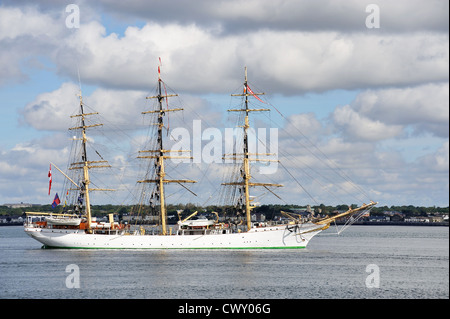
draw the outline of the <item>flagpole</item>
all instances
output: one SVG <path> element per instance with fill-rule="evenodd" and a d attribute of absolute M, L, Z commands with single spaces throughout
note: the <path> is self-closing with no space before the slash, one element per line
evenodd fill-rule
<path fill-rule="evenodd" d="M 78 188 L 80 187 L 69 177 L 60 169 L 53 163 L 50 164 L 52 165 L 61 173 L 71 182 Z"/>

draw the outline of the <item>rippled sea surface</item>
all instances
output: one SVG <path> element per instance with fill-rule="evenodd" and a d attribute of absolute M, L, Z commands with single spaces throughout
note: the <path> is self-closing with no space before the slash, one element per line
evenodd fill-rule
<path fill-rule="evenodd" d="M 408 299 L 412 298 L 429 299 L 449 298 L 449 228 L 424 226 L 352 226 L 338 236 L 332 227 L 313 238 L 306 249 L 296 250 L 49 250 L 41 249 L 41 244 L 27 236 L 19 226 L 0 227 L 0 298 L 118 298 L 122 299 L 141 298 L 188 299 L 192 298 L 299 299 L 311 298 L 344 299 Z M 74 269 L 78 270 L 79 288 L 73 287 L 77 273 Z"/>

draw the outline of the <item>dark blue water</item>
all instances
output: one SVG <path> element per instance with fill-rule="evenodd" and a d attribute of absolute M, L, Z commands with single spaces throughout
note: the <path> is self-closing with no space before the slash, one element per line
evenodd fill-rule
<path fill-rule="evenodd" d="M 338 236 L 332 228 L 313 238 L 306 250 L 187 250 L 127 251 L 123 250 L 42 250 L 40 244 L 27 236 L 21 227 L 0 227 L 0 298 L 162 298 L 166 299 L 183 298 L 341 298 L 352 299 L 367 298 L 371 299 L 418 298 L 432 299 L 449 298 L 449 227 L 409 226 L 352 226 Z M 78 269 L 78 279 L 73 279 L 77 272 L 73 272 L 74 266 Z"/>

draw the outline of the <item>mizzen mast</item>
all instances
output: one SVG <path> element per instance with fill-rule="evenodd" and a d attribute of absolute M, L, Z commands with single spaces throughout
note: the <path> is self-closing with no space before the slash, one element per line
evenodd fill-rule
<path fill-rule="evenodd" d="M 163 139 L 164 117 L 167 112 L 181 111 L 184 108 L 176 108 L 170 109 L 167 103 L 167 107 L 165 110 L 163 106 L 163 101 L 168 98 L 178 96 L 177 94 L 162 94 L 162 87 L 164 83 L 161 78 L 160 71 L 160 66 L 158 66 L 158 95 L 154 96 L 146 97 L 146 99 L 152 99 L 156 98 L 158 101 L 158 108 L 155 110 L 142 112 L 142 114 L 147 114 L 151 113 L 156 114 L 158 118 L 157 123 L 158 128 L 157 133 L 157 148 L 152 150 L 142 150 L 138 153 L 149 153 L 153 155 L 141 155 L 136 158 L 149 159 L 155 159 L 156 175 L 156 179 L 151 179 L 139 180 L 138 183 L 157 183 L 157 195 L 160 201 L 160 219 L 162 230 L 162 235 L 167 235 L 167 216 L 165 200 L 165 193 L 164 184 L 169 183 L 177 183 L 184 187 L 181 183 L 194 183 L 197 181 L 189 180 L 172 180 L 166 179 L 165 164 L 165 159 L 172 158 L 193 158 L 188 156 L 174 156 L 169 154 L 176 151 L 165 150 L 163 144 Z"/>
<path fill-rule="evenodd" d="M 249 116 L 250 112 L 269 111 L 271 109 L 250 109 L 248 96 L 253 96 L 257 98 L 257 95 L 262 95 L 266 93 L 255 93 L 248 87 L 247 72 L 247 67 L 245 68 L 244 90 L 243 94 L 233 94 L 230 96 L 244 96 L 244 108 L 240 109 L 230 109 L 229 112 L 245 112 L 244 124 L 243 129 L 244 133 L 243 140 L 243 154 L 234 153 L 232 154 L 225 154 L 224 157 L 229 156 L 233 157 L 227 159 L 237 159 L 238 156 L 243 156 L 243 166 L 242 179 L 240 182 L 222 183 L 222 185 L 238 185 L 244 187 L 245 204 L 246 222 L 247 230 L 251 230 L 251 211 L 255 206 L 251 204 L 250 193 L 250 187 L 255 186 L 262 186 L 266 188 L 269 186 L 279 187 L 283 186 L 281 184 L 263 183 L 257 183 L 251 182 L 250 165 L 250 161 L 271 161 L 255 158 L 250 158 L 249 155 L 270 155 L 257 153 L 255 154 L 250 154 L 249 152 L 248 129 L 250 128 L 249 121 Z"/>

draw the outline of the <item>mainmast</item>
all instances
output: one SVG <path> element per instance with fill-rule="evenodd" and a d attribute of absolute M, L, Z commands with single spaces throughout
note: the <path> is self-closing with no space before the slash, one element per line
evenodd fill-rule
<path fill-rule="evenodd" d="M 139 180 L 138 183 L 157 183 L 157 188 L 158 196 L 160 200 L 160 219 L 162 230 L 162 235 L 167 235 L 167 231 L 166 227 L 167 223 L 167 217 L 165 200 L 164 183 L 177 183 L 184 187 L 181 183 L 194 183 L 197 181 L 189 180 L 169 180 L 164 177 L 166 176 L 165 169 L 165 164 L 164 160 L 170 158 L 193 158 L 186 156 L 170 156 L 171 150 L 165 150 L 163 144 L 163 139 L 164 117 L 167 112 L 180 111 L 184 108 L 177 108 L 169 109 L 168 106 L 165 110 L 163 107 L 163 101 L 169 97 L 179 96 L 176 94 L 162 94 L 162 88 L 163 82 L 161 79 L 160 70 L 160 66 L 158 66 L 158 95 L 154 96 L 146 97 L 146 99 L 151 99 L 156 98 L 158 101 L 158 109 L 156 110 L 142 112 L 142 114 L 155 113 L 158 117 L 157 126 L 158 124 L 157 139 L 157 149 L 151 150 L 143 150 L 138 153 L 151 153 L 155 155 L 138 156 L 138 158 L 142 158 L 155 159 L 156 175 L 156 179 Z"/>
<path fill-rule="evenodd" d="M 87 139 L 86 129 L 92 127 L 101 126 L 104 124 L 98 124 L 86 125 L 85 120 L 86 116 L 98 114 L 98 112 L 88 113 L 84 113 L 84 109 L 81 91 L 79 95 L 80 101 L 80 114 L 74 115 L 70 118 L 81 117 L 81 126 L 70 128 L 68 130 L 81 130 L 81 161 L 77 162 L 71 163 L 69 168 L 70 170 L 77 169 L 83 169 L 83 175 L 80 187 L 80 199 L 85 199 L 85 204 L 86 216 L 88 225 L 88 229 L 91 229 L 91 214 L 90 195 L 90 191 L 95 190 L 101 190 L 105 191 L 111 189 L 90 189 L 90 184 L 89 169 L 93 168 L 112 167 L 108 164 L 102 164 L 108 162 L 104 160 L 96 161 L 88 161 L 87 154 Z"/>
<path fill-rule="evenodd" d="M 254 207 L 251 203 L 250 194 L 250 186 L 262 186 L 267 188 L 269 186 L 281 187 L 282 185 L 278 184 L 264 183 L 256 183 L 250 182 L 251 178 L 250 169 L 250 161 L 271 161 L 254 158 L 250 158 L 249 155 L 270 155 L 257 153 L 255 154 L 249 154 L 248 133 L 248 129 L 250 128 L 249 121 L 249 112 L 266 111 L 270 111 L 270 109 L 250 109 L 248 97 L 251 96 L 263 95 L 265 93 L 255 93 L 248 87 L 247 72 L 247 66 L 245 68 L 244 90 L 243 94 L 232 94 L 232 96 L 241 96 L 245 97 L 244 102 L 244 109 L 230 109 L 229 112 L 245 112 L 245 116 L 243 130 L 244 128 L 243 145 L 243 154 L 234 153 L 232 154 L 225 154 L 225 156 L 235 156 L 230 159 L 237 159 L 238 156 L 243 156 L 243 167 L 242 182 L 223 183 L 222 185 L 239 185 L 244 188 L 245 204 L 246 220 L 247 230 L 251 230 L 251 212 Z"/>

